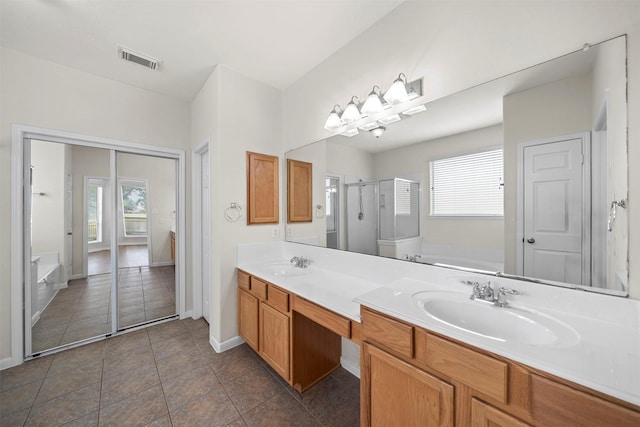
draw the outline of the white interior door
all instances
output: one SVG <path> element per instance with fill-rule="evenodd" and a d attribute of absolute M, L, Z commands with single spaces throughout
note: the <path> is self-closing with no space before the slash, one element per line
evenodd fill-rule
<path fill-rule="evenodd" d="M 577 284 L 581 284 L 583 280 L 583 214 L 584 210 L 583 173 L 584 163 L 582 138 L 572 138 L 523 147 L 524 218 L 523 263 L 525 276 Z"/>
<path fill-rule="evenodd" d="M 210 225 L 211 221 L 210 210 L 210 201 L 209 166 L 210 162 L 209 157 L 209 151 L 207 150 L 200 154 L 201 164 L 201 222 L 202 226 L 201 249 L 202 259 L 200 264 L 202 268 L 202 308 L 204 318 L 210 323 L 210 305 L 211 292 L 210 249 L 211 245 L 210 234 Z"/>

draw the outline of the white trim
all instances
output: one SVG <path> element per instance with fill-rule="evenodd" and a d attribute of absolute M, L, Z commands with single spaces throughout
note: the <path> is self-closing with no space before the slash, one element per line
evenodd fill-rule
<path fill-rule="evenodd" d="M 156 262 L 150 263 L 151 268 L 152 267 L 171 266 L 175 264 L 173 261 L 163 261 L 159 262 Z"/>
<path fill-rule="evenodd" d="M 4 368 L 21 364 L 24 358 L 23 340 L 24 324 L 22 307 L 24 306 L 23 291 L 24 273 L 25 267 L 23 261 L 23 220 L 24 216 L 23 207 L 24 162 L 23 149 L 23 130 L 15 124 L 12 127 L 12 162 L 11 225 L 11 305 L 10 309 L 11 327 L 11 357 L 3 359 L 0 367 Z"/>
<path fill-rule="evenodd" d="M 24 281 L 29 272 L 25 272 L 24 258 L 25 250 L 23 193 L 24 189 L 24 142 L 25 138 L 114 150 L 130 153 L 156 156 L 178 160 L 177 182 L 178 196 L 178 203 L 176 215 L 176 222 L 178 237 L 176 241 L 177 262 L 176 269 L 176 285 L 179 290 L 179 295 L 176 299 L 176 311 L 181 315 L 186 312 L 185 289 L 186 284 L 185 273 L 185 218 L 186 182 L 185 150 L 165 147 L 161 147 L 110 139 L 24 125 L 13 123 L 12 128 L 12 140 L 11 231 L 11 357 L 2 359 L 2 368 L 21 364 L 24 359 L 25 317 L 23 312 L 24 304 Z M 115 160 L 111 168 L 111 180 L 115 183 Z M 112 186 L 112 200 L 116 200 L 116 186 Z M 117 239 L 112 235 L 112 244 L 117 244 Z M 115 307 L 112 315 L 117 318 Z M 112 263 L 116 263 L 117 259 L 112 259 Z"/>
<path fill-rule="evenodd" d="M 192 151 L 192 245 L 192 306 L 193 318 L 199 318 L 203 316 L 202 307 L 203 294 L 202 269 L 202 259 L 201 240 L 196 237 L 202 235 L 202 225 L 199 219 L 202 211 L 201 207 L 202 201 L 201 196 L 202 192 L 201 173 L 201 158 L 202 154 L 208 151 L 210 156 L 210 139 L 208 137 Z"/>
<path fill-rule="evenodd" d="M 181 315 L 180 314 L 180 319 L 191 318 L 196 319 L 193 316 L 192 310 L 187 310 L 186 312 Z"/>
<path fill-rule="evenodd" d="M 360 379 L 360 366 L 347 358 L 341 356 L 340 361 L 340 363 L 342 367 L 353 375 Z"/>
<path fill-rule="evenodd" d="M 221 353 L 243 344 L 246 342 L 239 336 L 237 336 L 219 343 L 213 336 L 210 336 L 209 343 L 217 353 Z"/>

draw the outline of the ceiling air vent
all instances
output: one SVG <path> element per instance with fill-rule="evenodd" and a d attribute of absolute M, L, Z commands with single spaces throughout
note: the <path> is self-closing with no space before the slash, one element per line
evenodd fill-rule
<path fill-rule="evenodd" d="M 153 70 L 159 70 L 160 64 L 159 60 L 147 55 L 136 52 L 128 48 L 121 46 L 118 47 L 119 56 L 123 59 L 127 61 L 132 62 L 144 66 Z"/>

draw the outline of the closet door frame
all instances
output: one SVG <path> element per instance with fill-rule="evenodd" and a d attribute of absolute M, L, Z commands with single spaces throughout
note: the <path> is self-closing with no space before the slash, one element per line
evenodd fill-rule
<path fill-rule="evenodd" d="M 30 324 L 25 324 L 25 312 L 31 312 L 26 306 L 25 283 L 30 283 L 30 272 L 25 258 L 30 252 L 26 244 L 29 233 L 26 228 L 26 212 L 24 200 L 29 191 L 29 171 L 24 166 L 29 152 L 25 153 L 25 141 L 33 139 L 111 150 L 111 177 L 116 176 L 115 152 L 147 155 L 177 160 L 176 186 L 177 192 L 176 227 L 176 283 L 178 290 L 176 297 L 179 317 L 183 318 L 187 315 L 185 293 L 185 225 L 186 175 L 185 150 L 129 142 L 49 129 L 12 124 L 11 221 L 12 226 L 11 235 L 11 358 L 0 361 L 0 369 L 20 364 L 24 361 L 27 347 L 25 340 L 30 331 Z M 112 258 L 112 271 L 115 266 L 116 260 Z M 117 293 L 117 287 L 112 285 L 112 292 Z M 112 191 L 112 198 L 115 191 L 115 187 Z M 25 333 L 27 325 L 29 332 Z"/>

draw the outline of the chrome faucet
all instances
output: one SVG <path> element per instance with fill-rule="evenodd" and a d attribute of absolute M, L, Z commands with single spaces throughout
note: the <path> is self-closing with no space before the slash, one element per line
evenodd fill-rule
<path fill-rule="evenodd" d="M 479 282 L 463 281 L 463 283 L 473 286 L 472 292 L 470 296 L 470 300 L 477 300 L 494 304 L 500 307 L 508 307 L 507 294 L 516 295 L 520 295 L 519 291 L 512 289 L 500 287 L 496 293 L 491 286 L 491 281 L 481 285 Z"/>
<path fill-rule="evenodd" d="M 293 264 L 295 264 L 295 267 L 301 268 L 305 269 L 309 267 L 310 263 L 310 260 L 302 256 L 300 257 L 295 256 L 289 261 Z"/>

